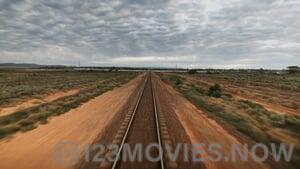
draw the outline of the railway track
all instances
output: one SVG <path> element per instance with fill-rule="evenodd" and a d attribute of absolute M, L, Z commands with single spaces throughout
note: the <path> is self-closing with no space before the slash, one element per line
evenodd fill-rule
<path fill-rule="evenodd" d="M 133 168 L 145 168 L 149 169 L 153 168 L 158 169 L 165 169 L 164 154 L 162 143 L 162 136 L 160 124 L 164 122 L 164 118 L 158 114 L 156 100 L 155 92 L 155 88 L 152 82 L 151 73 L 149 72 L 146 76 L 145 81 L 139 93 L 138 98 L 135 105 L 133 109 L 128 112 L 119 129 L 113 140 L 113 144 L 120 145 L 114 161 L 110 162 L 106 161 L 102 163 L 100 168 L 122 169 Z M 121 159 L 123 150 L 125 144 L 130 145 L 132 147 L 140 143 L 146 146 L 150 144 L 154 144 L 158 145 L 158 149 L 151 151 L 151 155 L 154 156 L 159 157 L 159 160 L 155 162 L 149 161 L 143 157 L 142 161 L 124 161 Z M 109 156 L 111 152 L 107 152 L 107 156 Z M 163 132 L 166 133 L 166 131 Z"/>
<path fill-rule="evenodd" d="M 203 168 L 202 164 L 198 162 L 187 161 L 191 158 L 191 149 L 184 149 L 185 144 L 191 144 L 187 135 L 171 106 L 164 98 L 164 90 L 160 85 L 159 77 L 154 73 L 148 72 L 139 83 L 139 87 L 137 87 L 130 97 L 130 98 L 121 110 L 107 126 L 103 133 L 96 138 L 75 166 L 76 169 L 140 169 L 144 168 L 151 169 L 170 169 L 183 168 L 187 169 L 198 168 Z M 151 157 L 155 157 L 155 161 L 147 159 L 147 148 L 155 143 L 155 147 L 149 150 Z M 142 157 L 138 158 L 136 149 L 138 144 L 142 144 Z M 123 156 L 129 153 L 134 156 L 133 160 Z M 116 145 L 113 150 L 108 147 L 112 145 Z M 99 151 L 99 146 L 104 148 Z M 177 152 L 177 156 L 175 157 L 175 151 Z M 168 117 L 167 121 L 164 116 Z M 178 145 L 180 149 L 176 149 Z M 170 154 L 174 154 L 171 158 Z"/>

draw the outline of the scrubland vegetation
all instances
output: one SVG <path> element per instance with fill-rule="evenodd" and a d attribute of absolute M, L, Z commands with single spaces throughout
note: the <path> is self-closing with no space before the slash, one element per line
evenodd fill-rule
<path fill-rule="evenodd" d="M 245 85 L 261 86 L 279 88 L 277 89 L 292 90 L 299 91 L 300 89 L 300 75 L 299 73 L 293 74 L 286 74 L 264 73 L 244 73 L 246 72 L 240 73 L 232 73 L 228 72 L 229 73 L 199 73 L 195 76 L 206 79 L 221 80 L 223 80 L 234 84 Z"/>
<path fill-rule="evenodd" d="M 245 141 L 252 140 L 249 142 L 270 143 L 278 143 L 295 144 L 295 152 L 291 166 L 296 168 L 300 166 L 299 159 L 300 161 L 300 115 L 282 114 L 275 113 L 267 110 L 262 106 L 247 100 L 243 100 L 235 98 L 229 93 L 223 90 L 221 86 L 216 83 L 221 81 L 216 81 L 210 85 L 200 85 L 191 79 L 181 75 L 175 74 L 160 74 L 163 80 L 170 84 L 200 109 L 209 117 L 215 120 L 225 127 L 230 132 Z M 243 80 L 235 79 L 233 78 L 240 75 L 233 75 L 230 77 L 220 74 L 215 77 L 227 79 L 231 83 L 249 83 L 263 86 L 269 84 L 272 78 L 262 75 L 255 80 L 254 76 L 250 75 L 241 75 Z M 300 82 L 298 77 L 287 75 L 288 82 L 281 82 L 275 83 L 273 78 L 272 84 L 276 87 L 287 90 L 298 90 Z M 196 75 L 201 76 L 209 77 L 213 75 Z M 285 77 L 283 76 L 279 76 L 277 80 Z"/>
<path fill-rule="evenodd" d="M 114 78 L 121 74 L 114 72 L 90 72 L 84 71 L 80 72 L 76 71 L 77 72 L 47 71 L 44 72 L 40 71 L 36 72 L 16 71 L 12 72 L 4 71 L 0 72 L 0 106 L 7 106 L 11 104 L 27 98 L 37 97 L 41 97 L 41 95 L 57 91 L 61 91 L 68 90 L 74 88 L 81 88 L 88 87 L 92 85 L 96 85 L 102 81 L 105 80 Z"/>
<path fill-rule="evenodd" d="M 289 74 L 285 74 L 265 73 L 264 72 L 258 73 L 239 73 L 241 72 L 233 73 L 226 72 L 224 73 L 198 73 L 193 75 L 185 74 L 179 74 L 177 75 L 182 76 L 196 80 L 198 85 L 209 87 L 207 85 L 211 86 L 212 84 L 217 83 L 221 86 L 223 90 L 235 95 L 241 97 L 254 100 L 259 103 L 263 103 L 275 105 L 281 109 L 280 111 L 285 110 L 294 114 L 298 114 L 300 111 L 300 73 Z"/>
<path fill-rule="evenodd" d="M 81 88 L 80 92 L 74 95 L 69 96 L 47 103 L 42 104 L 4 116 L 0 116 L 0 139 L 19 131 L 27 131 L 35 128 L 40 124 L 45 124 L 50 116 L 57 116 L 79 106 L 83 103 L 107 91 L 124 84 L 137 75 L 136 73 L 122 72 L 118 73 L 90 72 L 20 72 L 18 73 L 0 73 L 0 89 L 1 87 L 0 101 L 2 106 L 6 104 L 11 104 L 24 98 L 37 97 L 42 94 L 52 91 L 64 90 L 72 88 Z"/>

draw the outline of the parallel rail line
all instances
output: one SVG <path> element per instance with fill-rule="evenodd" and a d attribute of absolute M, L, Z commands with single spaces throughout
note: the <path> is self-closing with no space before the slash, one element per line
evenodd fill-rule
<path fill-rule="evenodd" d="M 142 90 L 135 105 L 134 109 L 129 122 L 127 126 L 126 131 L 122 139 L 118 152 L 114 161 L 112 164 L 112 165 L 111 169 L 116 169 L 121 160 L 119 160 L 120 156 L 121 156 L 122 150 L 126 141 L 132 125 L 134 119 L 138 108 L 140 106 L 140 102 L 144 94 L 148 79 L 149 80 L 150 80 L 151 87 L 153 99 L 153 102 L 155 117 L 157 139 L 158 137 L 157 142 L 159 146 L 159 153 L 158 151 L 160 158 L 160 167 L 161 169 L 165 169 L 164 159 L 163 156 L 164 156 L 163 152 L 161 136 L 159 122 L 159 117 L 157 111 L 157 104 L 155 95 L 154 86 L 151 79 L 151 73 L 149 73 L 146 78 L 145 82 L 144 82 Z"/>
<path fill-rule="evenodd" d="M 161 169 L 162 169 L 166 168 L 164 166 L 164 158 L 163 160 L 164 155 L 163 151 L 162 142 L 160 131 L 159 121 L 157 107 L 156 102 L 156 98 L 155 94 L 154 89 L 155 88 L 151 81 L 152 94 L 153 98 L 153 102 L 155 117 L 156 125 L 156 129 L 158 138 L 159 150 L 160 160 L 161 158 L 160 163 L 160 165 Z"/>

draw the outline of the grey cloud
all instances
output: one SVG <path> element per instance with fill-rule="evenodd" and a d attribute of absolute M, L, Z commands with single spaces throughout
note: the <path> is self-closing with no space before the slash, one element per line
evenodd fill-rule
<path fill-rule="evenodd" d="M 106 0 L 99 1 L 91 0 L 82 1 L 78 0 L 22 0 L 0 0 L 0 62 L 36 62 L 44 64 L 75 64 L 80 60 L 82 64 L 91 65 L 122 65 L 145 66 L 172 66 L 176 64 L 183 66 L 189 65 L 193 67 L 257 67 L 282 68 L 289 64 L 299 64 L 300 60 L 297 56 L 300 50 L 300 3 L 295 0 L 282 1 L 278 0 L 230 0 L 226 1 L 218 0 L 214 1 L 208 0 Z"/>

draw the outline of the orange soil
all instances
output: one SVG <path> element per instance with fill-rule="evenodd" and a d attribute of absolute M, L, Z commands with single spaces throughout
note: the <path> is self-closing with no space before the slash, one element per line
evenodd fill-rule
<path fill-rule="evenodd" d="M 242 147 L 242 143 L 236 137 L 232 135 L 228 132 L 220 125 L 215 121 L 205 116 L 205 115 L 202 111 L 198 109 L 170 86 L 164 83 L 160 80 L 157 80 L 158 88 L 165 93 L 165 97 L 174 109 L 178 117 L 191 140 L 193 144 L 203 143 L 207 145 L 214 143 L 220 144 L 222 147 L 222 153 L 229 157 L 230 157 L 231 153 L 231 145 L 235 144 Z M 229 161 L 227 162 L 223 160 L 219 162 L 213 162 L 209 160 L 205 160 L 204 164 L 207 169 L 241 169 L 239 168 L 248 169 L 265 169 L 269 168 L 266 164 L 253 161 L 250 157 L 249 161 L 244 162 L 237 159 L 236 162 Z M 207 149 L 201 149 L 207 152 L 201 156 L 204 158 L 209 155 Z"/>
<path fill-rule="evenodd" d="M 138 85 L 142 78 L 139 76 L 121 87 L 111 91 L 107 92 L 84 104 L 78 108 L 74 109 L 67 113 L 50 119 L 48 124 L 39 126 L 38 128 L 25 133 L 18 133 L 10 139 L 0 140 L 0 168 L 11 169 L 17 169 L 21 168 L 26 169 L 59 169 L 72 168 L 72 166 L 59 164 L 55 157 L 55 150 L 56 144 L 62 141 L 71 141 L 77 143 L 80 148 L 78 155 L 82 154 L 82 150 L 83 146 L 92 142 L 105 127 L 124 104 L 132 92 Z"/>
<path fill-rule="evenodd" d="M 255 103 L 259 104 L 265 108 L 265 109 L 278 114 L 284 114 L 299 115 L 299 113 L 297 110 L 280 105 L 268 102 L 267 103 L 267 99 L 265 100 L 260 99 L 246 94 L 244 93 L 245 94 L 237 91 L 249 92 L 253 94 L 253 92 L 258 92 L 251 90 L 252 91 L 247 91 L 245 88 L 232 86 L 228 85 L 223 85 L 223 89 L 227 92 L 231 94 L 233 96 L 238 99 L 244 100 L 248 100 Z M 198 79 L 191 77 L 183 76 L 183 77 L 188 79 L 188 80 L 200 83 L 204 85 L 209 86 L 214 85 L 212 84 L 214 83 L 203 80 Z"/>
<path fill-rule="evenodd" d="M 41 99 L 30 99 L 22 102 L 17 105 L 6 107 L 0 108 L 0 116 L 3 116 L 11 114 L 15 112 L 19 111 L 32 107 L 45 103 L 57 100 L 58 99 L 76 94 L 77 93 L 81 90 L 78 89 L 71 89 L 73 90 L 65 91 L 67 92 L 61 91 L 57 92 L 53 94 L 48 95 Z"/>
<path fill-rule="evenodd" d="M 278 105 L 277 105 L 270 103 L 265 102 L 259 99 L 255 99 L 244 95 L 236 95 L 234 96 L 238 99 L 244 100 L 248 100 L 261 105 L 262 106 L 267 110 L 278 114 L 283 114 L 298 115 L 298 116 L 300 115 L 297 111 L 290 108 Z"/>

